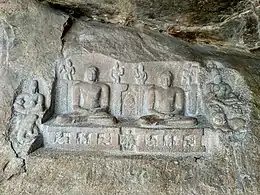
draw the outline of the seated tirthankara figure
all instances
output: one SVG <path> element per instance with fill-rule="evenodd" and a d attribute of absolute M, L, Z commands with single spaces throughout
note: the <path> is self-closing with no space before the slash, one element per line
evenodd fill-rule
<path fill-rule="evenodd" d="M 98 82 L 98 76 L 99 72 L 97 67 L 90 66 L 87 71 L 85 75 L 84 82 L 79 82 L 74 85 L 73 90 L 73 107 L 74 113 L 70 115 L 62 116 L 59 117 L 60 122 L 71 123 L 80 123 L 85 122 L 94 124 L 105 125 L 113 125 L 116 121 L 115 117 L 108 114 L 109 102 L 110 95 L 109 86 L 103 83 Z"/>
<path fill-rule="evenodd" d="M 172 87 L 173 80 L 173 76 L 171 72 L 165 71 L 160 75 L 159 82 L 160 86 L 154 86 L 148 90 L 148 95 L 147 99 L 148 109 L 149 115 L 141 117 L 139 121 L 142 126 L 146 126 L 157 127 L 161 126 L 164 127 L 177 127 L 187 125 L 192 125 L 197 123 L 197 119 L 190 117 L 184 117 L 184 105 L 185 101 L 184 92 L 181 88 L 176 87 Z"/>

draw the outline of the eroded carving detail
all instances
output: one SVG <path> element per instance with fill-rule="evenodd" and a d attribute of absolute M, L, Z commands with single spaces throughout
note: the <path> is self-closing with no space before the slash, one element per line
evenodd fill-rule
<path fill-rule="evenodd" d="M 78 134 L 77 132 L 76 144 L 81 144 L 86 145 L 90 144 L 90 142 L 92 134 L 90 133 L 83 133 L 79 132 Z"/>
<path fill-rule="evenodd" d="M 120 140 L 121 150 L 124 151 L 135 151 L 136 147 L 136 139 L 132 133 L 132 130 L 130 130 L 125 132 L 121 135 L 120 136 Z"/>
<path fill-rule="evenodd" d="M 146 135 L 145 138 L 145 145 L 148 147 L 154 147 L 158 146 L 158 135 L 157 134 L 153 134 L 151 135 Z"/>
<path fill-rule="evenodd" d="M 137 113 L 137 108 L 136 110 L 137 106 L 136 107 L 137 103 L 137 100 L 136 93 L 130 89 L 128 89 L 127 92 L 124 93 L 123 101 L 122 114 L 125 116 L 135 116 Z"/>
<path fill-rule="evenodd" d="M 111 145 L 112 143 L 112 136 L 108 133 L 102 133 L 98 134 L 97 144 L 102 145 Z"/>
<path fill-rule="evenodd" d="M 145 182 L 145 181 L 149 180 L 150 176 L 147 170 L 142 168 L 135 168 L 137 169 L 132 168 L 129 173 L 131 177 L 131 182 L 135 183 L 139 183 L 144 184 Z"/>
<path fill-rule="evenodd" d="M 186 105 L 189 105 L 186 112 L 191 113 L 189 114 L 195 115 L 197 114 L 198 100 L 198 95 L 197 95 L 200 91 L 199 84 L 198 86 L 199 80 L 198 82 L 199 75 L 198 77 L 199 72 L 199 68 L 196 66 L 192 66 L 194 65 L 190 64 L 188 69 L 185 69 L 183 72 L 182 83 L 186 96 Z"/>
<path fill-rule="evenodd" d="M 124 67 L 121 67 L 117 61 L 116 64 L 112 69 L 111 72 L 111 77 L 113 81 L 112 90 L 112 109 L 115 116 L 117 116 L 117 117 L 122 115 L 123 100 L 122 99 L 122 93 L 128 90 L 128 85 L 126 84 L 121 84 L 121 78 L 125 73 Z"/>
<path fill-rule="evenodd" d="M 136 68 L 135 69 L 135 78 L 137 82 L 138 85 L 144 85 L 148 77 L 147 76 L 147 72 L 144 71 L 144 66 L 142 64 L 138 64 Z"/>
<path fill-rule="evenodd" d="M 75 112 L 85 114 L 103 112 L 107 112 L 108 108 L 109 100 L 109 88 L 107 85 L 98 82 L 98 70 L 96 67 L 92 66 L 88 68 L 87 74 L 83 82 L 76 83 L 74 86 L 74 98 L 73 107 Z"/>
<path fill-rule="evenodd" d="M 71 142 L 71 133 L 63 132 L 57 132 L 56 131 L 55 136 L 54 142 L 58 144 L 70 144 Z"/>
<path fill-rule="evenodd" d="M 122 97 L 124 92 L 128 91 L 128 86 L 129 88 L 128 84 L 124 84 L 114 83 L 112 85 L 112 91 L 113 89 L 112 96 L 112 107 L 111 105 L 114 114 L 116 117 L 120 117 L 122 115 L 123 103 L 123 99 Z"/>
<path fill-rule="evenodd" d="M 73 76 L 75 73 L 75 68 L 74 68 L 71 60 L 70 59 L 66 59 L 64 63 L 62 63 L 59 69 L 59 73 L 60 73 L 62 78 L 65 80 L 73 80 Z"/>
<path fill-rule="evenodd" d="M 207 98 L 206 102 L 209 110 L 211 123 L 215 129 L 218 129 L 223 131 L 242 130 L 246 128 L 246 121 L 244 118 L 245 111 L 243 110 L 244 104 L 239 98 L 233 91 L 231 87 L 228 83 L 224 82 L 219 69 L 217 67 L 212 61 L 208 65 L 208 69 L 210 73 L 212 80 L 211 82 L 207 84 L 206 88 Z"/>
<path fill-rule="evenodd" d="M 12 133 L 16 135 L 14 142 L 18 145 L 18 150 L 22 155 L 26 155 L 30 151 L 32 146 L 36 141 L 39 137 L 39 126 L 44 113 L 44 96 L 39 92 L 38 85 L 38 80 L 33 80 L 30 85 L 27 93 L 22 93 L 17 96 L 14 102 L 13 107 L 13 131 Z"/>
<path fill-rule="evenodd" d="M 202 145 L 202 141 L 203 129 L 162 129 L 154 131 L 155 130 L 133 127 L 109 128 L 100 127 L 95 129 L 92 127 L 85 127 L 83 126 L 75 128 L 71 127 L 63 128 L 67 131 L 61 129 L 57 131 L 57 127 L 48 125 L 47 130 L 44 125 L 44 137 L 50 138 L 45 140 L 45 147 L 57 148 L 56 147 L 69 149 L 72 148 L 77 148 L 83 150 L 104 150 L 118 152 L 133 153 L 133 152 L 141 154 L 153 153 L 170 154 L 173 152 L 184 152 L 188 153 L 197 152 L 203 152 L 205 151 Z"/>
<path fill-rule="evenodd" d="M 9 65 L 8 66 L 9 58 L 9 54 L 10 50 L 13 46 L 14 45 L 15 35 L 13 27 L 6 21 L 3 19 L 1 19 L 0 24 L 0 39 L 1 37 L 0 46 L 0 55 L 1 69 L 6 69 Z"/>
<path fill-rule="evenodd" d="M 192 150 L 196 144 L 196 139 L 194 135 L 187 135 L 189 136 L 184 136 L 184 151 L 188 152 L 192 151 Z"/>
<path fill-rule="evenodd" d="M 87 71 L 85 75 L 84 81 L 77 82 L 73 87 L 73 109 L 74 113 L 70 115 L 62 115 L 56 117 L 57 121 L 61 123 L 80 123 L 85 122 L 93 124 L 107 125 L 111 125 L 116 122 L 115 118 L 108 114 L 109 103 L 110 97 L 110 93 L 109 86 L 105 84 L 98 81 L 98 76 L 99 72 L 98 68 L 94 67 L 95 66 L 90 66 Z"/>
<path fill-rule="evenodd" d="M 175 144 L 176 146 L 177 141 L 176 143 L 176 139 L 177 137 L 170 134 L 168 134 L 163 137 L 163 142 L 164 146 L 169 147 L 169 148 L 174 147 Z"/>
<path fill-rule="evenodd" d="M 170 126 L 193 125 L 197 123 L 195 118 L 188 117 L 184 117 L 184 109 L 185 101 L 184 92 L 181 88 L 172 86 L 173 80 L 174 79 L 172 73 L 168 71 L 164 71 L 161 75 L 159 79 L 159 86 L 154 86 L 149 89 L 148 94 L 148 110 L 151 115 L 140 117 L 140 124 L 144 126 L 149 125 L 153 127 L 160 126 Z"/>
<path fill-rule="evenodd" d="M 213 126 L 215 129 L 219 129 L 223 131 L 227 131 L 231 130 L 228 124 L 227 118 L 225 114 L 223 109 L 219 106 L 214 104 L 209 106 L 211 118 L 211 122 Z"/>
<path fill-rule="evenodd" d="M 136 108 L 137 112 L 136 114 L 139 116 L 141 116 L 143 112 L 143 106 L 142 106 L 144 103 L 144 95 L 143 95 L 145 92 L 145 83 L 148 78 L 148 74 L 147 73 L 144 69 L 144 68 L 143 64 L 139 63 L 135 68 L 134 70 L 135 78 L 136 81 L 139 86 L 137 90 L 137 101 L 136 101 L 139 106 Z"/>
<path fill-rule="evenodd" d="M 121 78 L 124 74 L 124 68 L 120 66 L 118 62 L 117 62 L 115 66 L 112 68 L 111 73 L 111 78 L 113 79 L 114 83 L 120 84 L 119 83 L 121 82 Z"/>

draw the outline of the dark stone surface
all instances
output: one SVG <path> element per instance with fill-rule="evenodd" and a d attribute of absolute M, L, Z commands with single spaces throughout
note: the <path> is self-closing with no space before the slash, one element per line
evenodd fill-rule
<path fill-rule="evenodd" d="M 139 29 L 112 24 L 103 24 L 99 22 L 88 22 L 89 18 L 76 19 L 69 30 L 64 35 L 64 24 L 68 23 L 68 15 L 45 5 L 32 1 L 8 2 L 1 3 L 1 38 L 1 55 L 0 82 L 2 87 L 0 93 L 0 132 L 0 194 L 39 194 L 43 195 L 54 194 L 60 195 L 69 194 L 157 194 L 231 194 L 260 194 L 260 180 L 259 167 L 260 163 L 259 146 L 260 131 L 259 127 L 260 107 L 260 92 L 259 85 L 260 79 L 259 56 L 247 52 L 237 51 L 196 44 L 191 44 L 145 28 Z M 100 153 L 66 153 L 41 149 L 23 159 L 17 157 L 8 139 L 8 132 L 13 100 L 21 90 L 21 86 L 32 78 L 44 78 L 46 91 L 51 91 L 54 74 L 55 61 L 66 51 L 84 46 L 77 38 L 81 32 L 92 36 L 92 40 L 85 45 L 87 51 L 99 53 L 126 62 L 174 60 L 190 60 L 199 62 L 203 68 L 206 60 L 214 60 L 219 62 L 226 68 L 236 70 L 245 81 L 252 95 L 252 112 L 250 124 L 250 132 L 223 134 L 221 138 L 222 149 L 216 153 L 200 156 L 185 157 L 179 156 L 174 157 L 150 156 L 116 156 Z M 176 9 L 181 5 L 180 10 L 191 11 L 186 6 L 194 8 L 194 4 L 183 5 L 183 1 L 170 5 L 166 3 L 159 6 L 151 2 L 136 2 L 123 4 L 121 0 L 120 6 L 124 6 L 119 13 L 129 13 L 129 10 L 136 10 L 134 17 L 146 21 L 138 13 L 156 18 L 162 13 L 162 17 L 170 16 L 173 11 L 168 11 L 170 7 Z M 118 9 L 111 0 L 103 4 L 91 2 L 58 1 L 53 3 L 65 6 L 72 10 L 78 7 L 85 12 L 84 6 L 89 9 L 93 9 L 99 20 L 101 15 L 110 11 L 112 16 Z M 233 29 L 227 24 L 225 33 L 221 31 L 225 43 L 237 42 L 239 38 L 233 39 Z M 196 25 L 209 21 L 203 13 Z M 227 6 L 220 3 L 214 5 L 216 12 Z M 203 11 L 212 10 L 203 3 Z M 218 15 L 213 21 L 217 23 L 222 21 Z M 154 11 L 141 11 L 150 6 Z M 250 43 L 256 44 L 252 35 Z M 234 24 L 234 28 L 238 28 L 239 24 Z M 118 23 L 109 19 L 105 21 Z M 156 16 L 149 16 L 152 12 Z M 165 11 L 155 10 L 160 8 Z M 165 20 L 159 24 L 165 24 Z M 128 52 L 122 52 L 125 48 Z M 241 23 L 242 19 L 236 22 Z"/>

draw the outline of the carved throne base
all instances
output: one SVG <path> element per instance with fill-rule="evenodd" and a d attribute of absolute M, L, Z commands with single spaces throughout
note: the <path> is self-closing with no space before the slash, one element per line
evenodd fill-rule
<path fill-rule="evenodd" d="M 131 154 L 149 154 L 172 155 L 178 153 L 198 153 L 205 152 L 205 148 L 202 144 L 202 139 L 204 132 L 204 128 L 180 128 L 150 129 L 138 127 L 124 126 L 105 127 L 99 126 L 55 126 L 51 124 L 43 124 L 41 127 L 41 132 L 43 136 L 44 143 L 44 147 L 52 149 L 71 151 L 79 150 L 96 151 L 102 151 L 120 155 Z"/>
<path fill-rule="evenodd" d="M 94 124 L 105 126 L 111 126 L 117 123 L 117 119 L 114 117 L 104 112 L 100 112 L 102 113 L 98 113 L 91 115 L 84 115 L 82 116 L 78 114 L 68 114 L 60 115 L 56 116 L 54 120 L 52 122 L 57 125 L 68 126 L 66 125 L 84 124 L 91 124 L 96 125 Z"/>
<path fill-rule="evenodd" d="M 197 119 L 192 117 L 185 117 L 179 118 L 181 117 L 175 117 L 167 119 L 161 119 L 154 115 L 147 115 L 149 116 L 144 116 L 139 118 L 138 122 L 141 127 L 150 128 L 195 128 L 198 123 Z"/>

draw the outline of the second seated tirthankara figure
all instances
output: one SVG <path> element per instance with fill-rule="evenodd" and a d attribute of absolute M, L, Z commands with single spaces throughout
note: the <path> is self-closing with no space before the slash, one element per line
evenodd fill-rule
<path fill-rule="evenodd" d="M 172 86 L 174 78 L 170 71 L 165 71 L 160 75 L 159 80 L 159 86 L 154 86 L 149 89 L 147 96 L 147 103 L 149 115 L 141 117 L 139 121 L 140 125 L 144 127 L 154 127 L 156 128 L 161 127 L 165 128 L 166 127 L 180 127 L 189 125 L 193 125 L 197 123 L 197 119 L 190 117 L 185 117 L 184 114 L 185 99 L 184 92 L 181 88 L 175 87 Z"/>
<path fill-rule="evenodd" d="M 73 107 L 74 113 L 69 115 L 57 116 L 57 120 L 64 123 L 82 123 L 86 122 L 91 124 L 108 125 L 113 125 L 116 121 L 115 117 L 108 114 L 109 103 L 110 93 L 109 86 L 103 83 L 98 82 L 98 78 L 99 72 L 98 67 L 90 66 L 85 74 L 84 81 L 80 81 L 73 86 Z"/>

